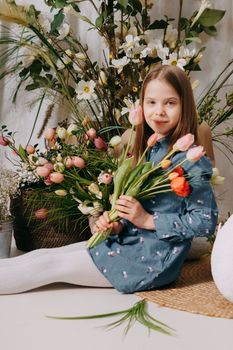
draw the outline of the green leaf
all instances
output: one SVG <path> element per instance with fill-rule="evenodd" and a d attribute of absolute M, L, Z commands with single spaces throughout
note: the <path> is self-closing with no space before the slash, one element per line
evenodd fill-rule
<path fill-rule="evenodd" d="M 23 148 L 21 144 L 20 143 L 18 150 L 18 152 L 23 161 L 27 161 L 27 153 L 25 149 Z"/>
<path fill-rule="evenodd" d="M 205 27 L 211 27 L 213 26 L 220 21 L 223 17 L 226 11 L 213 9 L 205 9 L 204 11 L 198 20 L 199 23 Z"/>
<path fill-rule="evenodd" d="M 127 8 L 128 2 L 130 1 L 126 0 L 117 0 L 117 1 L 122 7 Z"/>
<path fill-rule="evenodd" d="M 38 83 L 32 83 L 34 84 L 30 84 L 25 87 L 26 92 L 27 91 L 30 91 L 40 88 L 40 84 Z"/>
<path fill-rule="evenodd" d="M 215 26 L 210 26 L 212 27 L 205 27 L 203 28 L 205 33 L 211 36 L 216 36 L 217 34 L 217 30 Z"/>
<path fill-rule="evenodd" d="M 187 42 L 194 42 L 199 44 L 202 43 L 201 39 L 198 37 L 186 37 L 185 40 Z"/>
<path fill-rule="evenodd" d="M 55 15 L 53 20 L 51 24 L 51 27 L 50 34 L 53 34 L 61 25 L 62 24 L 65 17 L 65 16 L 62 11 L 59 11 L 59 13 Z"/>
<path fill-rule="evenodd" d="M 77 14 L 79 18 L 83 20 L 85 22 L 93 26 L 94 28 L 95 26 L 96 25 L 92 22 L 91 21 L 89 18 L 78 13 L 79 14 Z"/>
<path fill-rule="evenodd" d="M 168 25 L 168 24 L 169 23 L 164 20 L 156 20 L 151 24 L 149 25 L 148 29 L 166 29 Z"/>
<path fill-rule="evenodd" d="M 105 11 L 104 11 L 99 15 L 101 16 L 97 17 L 95 24 L 97 28 L 101 29 L 103 23 L 107 16 L 107 12 Z"/>
<path fill-rule="evenodd" d="M 142 9 L 142 5 L 140 1 L 138 0 L 129 0 L 129 5 L 133 6 L 131 7 L 133 8 L 137 10 L 137 11 L 141 13 Z"/>
<path fill-rule="evenodd" d="M 80 10 L 77 4 L 73 3 L 70 4 L 76 12 L 80 12 Z"/>
<path fill-rule="evenodd" d="M 116 201 L 120 194 L 123 188 L 123 183 L 127 177 L 132 168 L 132 165 L 134 157 L 130 157 L 130 158 L 125 159 L 119 168 L 118 168 L 114 177 L 114 191 L 112 201 L 112 206 L 114 206 Z"/>

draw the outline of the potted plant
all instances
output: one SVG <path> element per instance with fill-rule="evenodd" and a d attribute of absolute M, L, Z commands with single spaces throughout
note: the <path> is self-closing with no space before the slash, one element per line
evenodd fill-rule
<path fill-rule="evenodd" d="M 88 239 L 91 235 L 86 214 L 95 215 L 109 209 L 104 198 L 108 196 L 111 185 L 112 174 L 116 167 L 116 159 L 114 155 L 118 156 L 122 148 L 121 144 L 121 138 L 118 136 L 107 144 L 94 128 L 88 128 L 85 134 L 83 128 L 76 124 L 69 124 L 65 120 L 55 128 L 47 129 L 44 136 L 45 145 L 44 149 L 40 149 L 38 145 L 16 146 L 13 133 L 4 126 L 0 129 L 0 143 L 3 147 L 11 149 L 11 159 L 16 166 L 19 186 L 19 195 L 11 201 L 11 211 L 14 218 L 14 236 L 18 249 L 25 251 L 41 248 L 48 248 L 61 246 Z M 104 195 L 100 199 L 98 194 L 103 191 Z"/>

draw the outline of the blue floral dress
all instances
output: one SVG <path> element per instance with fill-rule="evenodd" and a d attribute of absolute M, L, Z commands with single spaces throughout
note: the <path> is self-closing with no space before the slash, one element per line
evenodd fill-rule
<path fill-rule="evenodd" d="M 192 190 L 190 195 L 186 197 L 179 197 L 173 192 L 163 193 L 156 195 L 154 199 L 144 201 L 142 205 L 154 218 L 156 230 L 146 230 L 138 228 L 126 220 L 123 230 L 119 235 L 111 235 L 105 241 L 93 248 L 88 250 L 96 266 L 101 272 L 118 291 L 125 293 L 132 293 L 136 291 L 149 290 L 164 286 L 176 280 L 189 250 L 191 243 L 193 237 L 204 236 L 210 236 L 214 231 L 216 226 L 218 213 L 215 198 L 209 181 L 212 173 L 212 167 L 208 158 L 204 156 L 198 161 L 194 163 L 187 161 L 182 165 L 186 173 L 191 175 L 195 179 L 192 183 Z M 150 152 L 149 159 L 157 164 L 166 154 L 168 149 L 168 139 L 164 138 L 157 142 Z M 179 152 L 172 159 L 173 164 L 178 164 L 181 160 L 185 158 L 185 152 Z"/>

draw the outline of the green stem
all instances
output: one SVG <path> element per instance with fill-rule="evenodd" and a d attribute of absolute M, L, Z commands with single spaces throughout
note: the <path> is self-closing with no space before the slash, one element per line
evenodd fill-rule
<path fill-rule="evenodd" d="M 29 138 L 26 145 L 28 145 L 32 137 L 33 133 L 35 129 L 35 128 L 38 118 L 43 102 L 46 94 L 46 93 L 45 91 L 40 101 L 39 107 L 37 111 L 37 112 L 33 125 Z"/>

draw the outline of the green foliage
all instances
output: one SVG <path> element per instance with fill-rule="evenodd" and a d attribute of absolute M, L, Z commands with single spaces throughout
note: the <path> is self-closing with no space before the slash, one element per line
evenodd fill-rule
<path fill-rule="evenodd" d="M 156 319 L 149 314 L 147 310 L 147 305 L 145 299 L 137 302 L 130 308 L 123 310 L 109 313 L 93 315 L 83 316 L 65 317 L 45 316 L 51 319 L 68 320 L 84 320 L 101 318 L 112 317 L 122 315 L 124 315 L 116 321 L 106 325 L 106 329 L 111 329 L 122 325 L 126 323 L 126 326 L 124 331 L 125 335 L 126 335 L 135 322 L 138 322 L 147 328 L 149 333 L 152 330 L 168 335 L 174 335 L 174 329 L 163 323 L 157 319 Z"/>
<path fill-rule="evenodd" d="M 41 97 L 38 103 L 45 102 L 47 98 L 55 104 L 62 99 L 68 110 L 72 119 L 81 124 L 87 115 L 101 129 L 111 126 L 124 127 L 128 126 L 127 114 L 131 105 L 139 98 L 140 90 L 143 79 L 152 66 L 159 63 L 166 64 L 173 64 L 183 67 L 189 76 L 194 70 L 201 70 L 200 59 L 200 52 L 205 49 L 201 44 L 199 37 L 203 31 L 212 36 L 217 34 L 216 24 L 224 17 L 224 11 L 220 10 L 205 9 L 197 16 L 200 10 L 193 13 L 188 17 L 182 16 L 182 1 L 180 5 L 177 30 L 174 26 L 174 18 L 152 18 L 151 11 L 153 4 L 136 0 L 102 1 L 95 3 L 90 0 L 83 0 L 89 5 L 88 11 L 92 8 L 96 14 L 96 19 L 92 22 L 89 18 L 89 12 L 80 12 L 77 1 L 57 0 L 48 0 L 44 2 L 51 11 L 51 16 L 46 17 L 32 6 L 27 9 L 23 7 L 18 7 L 15 2 L 11 2 L 10 13 L 24 13 L 25 22 L 21 23 L 22 34 L 18 35 L 5 27 L 1 35 L 0 45 L 8 45 L 8 51 L 2 50 L 0 54 L 0 78 L 15 75 L 19 79 L 14 96 L 15 101 L 19 90 L 36 91 Z M 104 55 L 105 61 L 100 63 L 94 62 L 89 55 L 87 45 L 74 35 L 67 21 L 67 16 L 64 9 L 73 11 L 81 21 L 85 21 L 88 25 L 88 30 L 96 31 L 105 41 Z M 89 89 L 89 82 L 93 86 L 89 95 L 84 95 L 81 85 L 87 83 L 85 91 Z M 196 52 L 192 51 L 187 47 L 194 41 L 200 46 Z M 7 18 L 13 22 L 20 23 L 17 18 L 6 13 Z M 106 136 L 108 140 L 113 134 L 109 131 Z"/>

